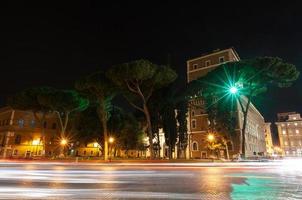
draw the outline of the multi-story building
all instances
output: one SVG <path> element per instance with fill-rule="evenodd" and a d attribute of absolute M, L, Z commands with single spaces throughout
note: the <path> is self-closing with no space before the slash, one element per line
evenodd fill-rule
<path fill-rule="evenodd" d="M 207 114 L 203 108 L 204 103 L 202 99 L 195 99 L 190 102 L 189 117 L 188 116 L 189 125 L 188 123 L 189 147 L 189 157 L 194 158 L 208 158 L 210 154 L 208 147 L 207 149 L 208 143 L 207 137 L 209 133 L 208 128 L 209 123 Z M 223 63 L 232 62 L 236 62 L 240 60 L 239 56 L 233 48 L 222 50 L 218 50 L 187 61 L 187 81 L 190 82 L 204 76 L 209 72 L 213 70 Z M 245 157 L 251 157 L 257 155 L 264 155 L 266 151 L 264 132 L 264 120 L 262 116 L 253 104 L 251 104 L 248 114 L 247 123 L 245 134 L 246 141 L 245 146 Z M 243 119 L 243 113 L 237 108 L 237 124 L 236 135 L 227 144 L 230 156 L 241 154 L 239 138 L 242 129 Z M 225 153 L 223 150 L 220 155 L 225 158 Z M 245 102 L 246 98 L 242 96 L 243 105 Z"/>
<path fill-rule="evenodd" d="M 274 152 L 274 147 L 272 137 L 271 127 L 271 123 L 265 123 L 265 137 L 266 147 L 266 151 L 268 156 L 273 156 Z"/>
<path fill-rule="evenodd" d="M 5 107 L 0 109 L 0 157 L 5 158 L 9 158 L 13 157 L 20 158 L 27 158 L 35 156 L 51 156 L 55 154 L 59 151 L 56 141 L 59 132 L 57 119 L 53 114 L 46 115 L 43 125 L 35 120 L 37 119 L 32 112 L 13 109 L 10 107 Z"/>
<path fill-rule="evenodd" d="M 283 156 L 293 157 L 302 156 L 302 119 L 299 113 L 293 112 L 290 112 L 286 113 L 278 113 L 278 122 L 274 123 L 277 125 L 279 139 L 280 147 L 282 151 Z"/>

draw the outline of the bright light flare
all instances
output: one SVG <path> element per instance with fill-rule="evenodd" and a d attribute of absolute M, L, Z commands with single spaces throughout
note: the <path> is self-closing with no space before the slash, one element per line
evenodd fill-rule
<path fill-rule="evenodd" d="M 41 142 L 38 140 L 33 140 L 32 143 L 32 145 L 37 145 Z"/>
<path fill-rule="evenodd" d="M 215 139 L 213 134 L 209 134 L 208 136 L 208 140 L 211 141 L 213 141 Z"/>
<path fill-rule="evenodd" d="M 114 142 L 114 138 L 112 137 L 109 138 L 109 143 L 113 143 Z"/>
<path fill-rule="evenodd" d="M 67 144 L 67 140 L 66 139 L 62 139 L 60 143 L 62 146 L 63 144 L 63 146 Z"/>
<path fill-rule="evenodd" d="M 232 86 L 229 90 L 229 91 L 231 94 L 235 94 L 239 91 L 238 90 L 236 87 Z"/>

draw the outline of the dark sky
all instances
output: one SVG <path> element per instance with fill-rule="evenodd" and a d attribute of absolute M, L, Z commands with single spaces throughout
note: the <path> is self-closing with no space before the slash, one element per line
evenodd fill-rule
<path fill-rule="evenodd" d="M 208 1 L 179 1 L 157 1 L 120 1 L 121 3 L 104 3 L 104 1 L 91 1 L 85 0 L 80 3 L 73 1 L 44 4 L 31 4 L 26 1 L 22 3 L 14 1 L 9 5 L 2 7 L 1 38 L 2 55 L 1 60 L 0 96 L 2 106 L 6 96 L 31 86 L 46 85 L 63 88 L 71 88 L 75 80 L 98 69 L 107 68 L 112 65 L 140 58 L 145 58 L 159 64 L 165 64 L 169 54 L 172 63 L 181 75 L 185 78 L 186 60 L 218 48 L 222 49 L 233 46 L 242 58 L 251 58 L 257 56 L 277 56 L 294 64 L 302 71 L 302 21 L 301 6 L 299 1 L 284 1 L 280 3 L 272 1 L 266 3 L 254 1 L 237 3 L 229 1 L 204 4 Z M 292 88 L 284 89 L 270 89 L 268 93 L 259 97 L 256 103 L 259 109 L 268 121 L 274 120 L 277 112 L 284 111 L 295 111 L 302 112 L 302 95 L 301 90 L 302 82 L 301 77 Z"/>

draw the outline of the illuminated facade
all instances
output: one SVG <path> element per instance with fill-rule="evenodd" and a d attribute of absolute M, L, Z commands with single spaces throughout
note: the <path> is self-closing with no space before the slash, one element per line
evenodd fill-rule
<path fill-rule="evenodd" d="M 271 127 L 271 123 L 265 123 L 265 133 L 266 149 L 267 155 L 272 156 L 274 153 L 274 147 L 272 137 Z"/>
<path fill-rule="evenodd" d="M 283 156 L 292 157 L 301 157 L 302 155 L 302 119 L 299 113 L 293 112 L 289 112 L 287 113 L 278 113 L 278 122 L 274 123 L 277 125 L 279 139 L 280 147 L 282 151 Z"/>
<path fill-rule="evenodd" d="M 59 133 L 56 118 L 52 115 L 46 115 L 43 125 L 37 121 L 35 117 L 32 112 L 13 109 L 9 107 L 0 108 L 0 157 L 5 158 L 26 158 L 46 156 L 51 156 L 58 153 L 59 149 L 56 143 L 56 139 Z"/>
<path fill-rule="evenodd" d="M 204 101 L 201 99 L 195 99 L 190 102 L 188 120 L 189 148 L 188 153 L 190 158 L 209 158 L 211 153 L 207 147 L 209 142 L 207 138 L 209 126 L 207 114 L 204 109 Z M 213 70 L 221 64 L 229 62 L 235 62 L 240 60 L 239 56 L 233 48 L 222 50 L 218 50 L 187 61 L 187 81 L 190 82 L 204 76 L 209 72 Z M 262 116 L 252 103 L 248 113 L 246 132 L 246 137 L 245 151 L 246 157 L 261 156 L 266 153 L 264 130 L 264 120 Z M 243 122 L 243 114 L 238 108 L 237 117 L 238 121 L 237 122 L 236 136 L 229 141 L 226 145 L 229 151 L 230 156 L 237 156 L 240 152 L 239 137 Z M 220 157 L 226 157 L 226 151 L 222 150 L 219 154 Z M 245 102 L 245 98 L 241 97 L 244 105 Z"/>

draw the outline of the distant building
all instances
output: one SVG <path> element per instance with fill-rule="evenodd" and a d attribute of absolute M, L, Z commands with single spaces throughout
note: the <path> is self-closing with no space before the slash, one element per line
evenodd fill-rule
<path fill-rule="evenodd" d="M 267 155 L 272 156 L 274 153 L 274 147 L 272 137 L 271 127 L 271 123 L 265 123 L 265 135 L 266 149 Z"/>
<path fill-rule="evenodd" d="M 208 141 L 207 142 L 208 128 L 209 124 L 207 114 L 203 108 L 204 103 L 203 99 L 195 99 L 190 102 L 188 121 L 189 121 L 188 125 L 189 145 L 188 156 L 192 158 L 209 158 L 210 152 L 207 147 Z M 187 61 L 187 81 L 190 82 L 201 77 L 206 75 L 209 72 L 213 70 L 223 63 L 240 61 L 240 59 L 237 53 L 233 48 L 222 50 L 218 50 Z M 248 113 L 246 132 L 246 143 L 245 147 L 246 149 L 245 156 L 248 157 L 256 156 L 265 154 L 266 150 L 264 132 L 265 124 L 262 116 L 252 103 Z M 237 155 L 240 153 L 240 147 L 239 138 L 243 122 L 243 114 L 238 108 L 239 112 L 237 112 L 237 123 L 236 136 L 232 138 L 228 145 L 230 156 Z M 222 150 L 220 157 L 225 157 L 225 152 Z M 243 103 L 246 103 L 246 98 L 242 97 Z"/>
<path fill-rule="evenodd" d="M 56 141 L 58 137 L 59 130 L 57 118 L 53 115 L 46 115 L 45 121 L 41 128 L 41 123 L 38 122 L 32 112 L 13 109 L 9 107 L 0 108 L 0 157 L 5 158 L 28 158 L 38 156 L 50 156 L 58 154 L 59 150 L 58 141 Z"/>
<path fill-rule="evenodd" d="M 302 119 L 299 113 L 293 112 L 288 112 L 286 113 L 278 113 L 278 122 L 275 123 L 277 126 L 280 145 L 281 151 L 282 149 L 283 156 L 294 157 L 301 157 L 302 155 Z"/>

